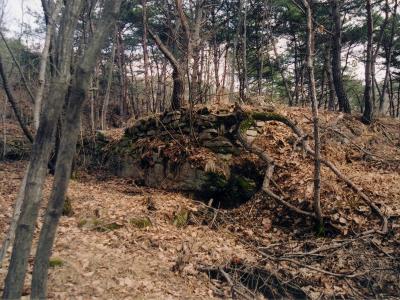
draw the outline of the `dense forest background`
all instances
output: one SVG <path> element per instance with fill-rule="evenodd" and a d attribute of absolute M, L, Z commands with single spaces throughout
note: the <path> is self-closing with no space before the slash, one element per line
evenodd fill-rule
<path fill-rule="evenodd" d="M 310 102 L 308 95 L 309 80 L 306 69 L 306 20 L 301 2 L 285 0 L 273 1 L 200 1 L 124 1 L 121 16 L 109 38 L 109 47 L 103 51 L 91 79 L 89 100 L 85 106 L 85 128 L 94 130 L 120 126 L 129 119 L 184 105 L 202 103 L 232 103 L 239 100 L 243 103 L 274 102 L 284 103 L 293 106 L 307 106 Z M 318 106 L 324 109 L 351 112 L 364 113 L 364 120 L 369 123 L 373 114 L 398 117 L 400 112 L 399 69 L 400 44 L 398 35 L 399 17 L 397 1 L 385 0 L 372 3 L 368 1 L 312 1 L 313 22 L 315 26 L 315 71 Z M 24 122 L 29 125 L 34 118 L 32 111 L 33 92 L 40 85 L 49 86 L 39 77 L 41 53 L 24 45 L 24 39 L 40 39 L 44 43 L 43 36 L 46 32 L 45 21 L 42 16 L 36 16 L 38 25 L 33 32 L 26 23 L 20 36 L 7 38 L 1 44 L 1 54 L 12 86 L 18 95 Z M 97 17 L 96 1 L 88 1 L 80 17 L 79 29 L 74 36 L 77 54 L 91 38 L 96 27 Z M 13 115 L 10 108 L 4 99 L 2 112 L 8 116 Z M 7 31 L 7 25 L 3 23 L 2 32 Z"/>

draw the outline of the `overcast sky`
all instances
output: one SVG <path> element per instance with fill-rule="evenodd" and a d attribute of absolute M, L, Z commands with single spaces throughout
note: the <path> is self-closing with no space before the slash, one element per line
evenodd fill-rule
<path fill-rule="evenodd" d="M 34 19 L 28 14 L 29 9 L 30 10 L 41 13 L 41 0 L 3 0 L 6 4 L 5 12 L 4 27 L 9 31 L 9 35 L 21 32 L 20 31 L 21 21 L 32 24 Z"/>

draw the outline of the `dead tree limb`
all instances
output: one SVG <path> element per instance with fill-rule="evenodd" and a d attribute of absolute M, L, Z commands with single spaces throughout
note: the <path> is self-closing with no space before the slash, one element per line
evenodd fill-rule
<path fill-rule="evenodd" d="M 244 134 L 252 120 L 251 116 L 250 118 L 246 119 L 240 123 L 239 128 L 237 134 L 238 139 L 248 151 L 255 154 L 267 164 L 267 168 L 262 187 L 263 192 L 281 204 L 294 211 L 299 214 L 314 218 L 317 216 L 313 213 L 302 210 L 298 208 L 286 201 L 281 197 L 277 195 L 269 188 L 269 184 L 272 179 L 275 164 L 266 151 L 264 151 L 257 146 L 250 143 Z M 253 117 L 258 117 L 255 113 Z M 253 118 L 254 120 L 257 118 Z"/>
<path fill-rule="evenodd" d="M 258 112 L 248 113 L 241 111 L 240 113 L 245 115 L 240 117 L 243 121 L 240 124 L 238 132 L 238 138 L 247 150 L 256 154 L 268 164 L 269 161 L 272 161 L 266 153 L 266 152 L 260 149 L 256 150 L 254 146 L 247 142 L 247 141 L 243 134 L 251 124 L 255 120 L 267 122 L 274 121 L 284 124 L 292 130 L 299 139 L 301 146 L 309 156 L 314 157 L 315 154 L 309 145 L 307 139 L 303 138 L 305 136 L 304 132 L 289 119 L 284 116 L 274 112 L 270 113 L 262 113 Z M 365 203 L 370 206 L 371 210 L 380 217 L 382 224 L 381 230 L 378 232 L 385 235 L 388 230 L 388 218 L 380 209 L 375 202 L 374 202 L 363 192 L 361 188 L 340 172 L 336 166 L 328 160 L 321 157 L 321 163 L 330 169 L 340 180 L 344 182 L 355 192 L 356 192 Z M 282 201 L 281 197 L 271 194 L 268 188 L 267 194 L 289 208 L 294 210 L 296 208 L 291 205 L 289 206 Z M 303 211 L 300 213 L 303 214 L 309 215 L 311 214 Z"/>
<path fill-rule="evenodd" d="M 32 144 L 33 140 L 33 137 L 30 131 L 23 120 L 21 112 L 19 108 L 9 85 L 8 79 L 6 74 L 5 71 L 1 55 L 0 56 L 0 75 L 3 81 L 3 86 L 8 99 L 11 105 L 15 115 L 25 135 Z"/>
<path fill-rule="evenodd" d="M 9 46 L 7 41 L 5 37 L 2 32 L 3 31 L 0 31 L 0 35 L 12 59 L 15 64 L 16 65 L 21 77 L 21 79 L 30 97 L 31 102 L 34 103 L 34 97 L 32 92 L 24 75 L 24 73 L 13 52 Z"/>

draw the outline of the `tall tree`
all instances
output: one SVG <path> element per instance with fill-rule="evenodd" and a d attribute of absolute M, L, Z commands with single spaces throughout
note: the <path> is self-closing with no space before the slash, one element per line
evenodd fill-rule
<path fill-rule="evenodd" d="M 103 16 L 98 20 L 96 30 L 92 39 L 87 47 L 83 56 L 77 66 L 75 73 L 73 77 L 67 106 L 63 126 L 63 132 L 60 143 L 60 148 L 58 152 L 57 163 L 54 178 L 53 186 L 38 243 L 32 276 L 32 299 L 45 299 L 47 287 L 47 275 L 49 266 L 48 262 L 50 258 L 51 252 L 55 237 L 57 226 L 63 210 L 64 201 L 70 177 L 73 158 L 75 154 L 77 141 L 79 133 L 81 110 L 87 95 L 90 84 L 90 79 L 101 51 L 105 43 L 115 24 L 122 0 L 107 0 L 103 9 Z"/>
<path fill-rule="evenodd" d="M 46 30 L 45 41 L 42 52 L 40 63 L 40 67 L 38 79 L 39 83 L 39 86 L 36 92 L 34 103 L 34 122 L 35 130 L 37 130 L 39 126 L 40 114 L 42 106 L 42 101 L 45 88 L 45 84 L 47 64 L 49 57 L 50 46 L 54 29 L 55 23 L 60 11 L 62 5 L 61 0 L 56 0 L 56 2 L 51 1 L 50 0 L 48 4 L 46 0 L 42 0 L 42 5 L 45 16 L 46 22 Z"/>
<path fill-rule="evenodd" d="M 5 282 L 3 296 L 4 299 L 16 299 L 21 297 L 28 260 L 32 244 L 34 230 L 38 214 L 43 187 L 47 169 L 47 165 L 53 145 L 54 135 L 70 81 L 71 59 L 71 54 L 73 51 L 74 34 L 78 19 L 82 6 L 82 0 L 72 0 L 65 3 L 62 19 L 58 34 L 55 53 L 57 54 L 56 61 L 56 67 L 57 71 L 51 81 L 49 98 L 44 103 L 43 109 L 46 113 L 41 114 L 40 124 L 33 145 L 30 160 L 27 172 L 27 179 L 21 212 L 17 225 L 11 259 Z"/>
<path fill-rule="evenodd" d="M 366 7 L 367 29 L 367 45 L 366 54 L 365 73 L 365 77 L 364 100 L 364 112 L 362 117 L 362 121 L 366 124 L 371 124 L 373 117 L 372 89 L 372 83 L 373 85 L 371 73 L 372 69 L 373 43 L 373 26 L 372 7 L 371 0 L 366 0 L 366 4 L 365 9 Z"/>
<path fill-rule="evenodd" d="M 339 110 L 347 113 L 351 113 L 351 107 L 347 96 L 344 88 L 342 75 L 341 58 L 342 44 L 341 40 L 342 34 L 342 30 L 340 10 L 340 0 L 331 0 L 331 6 L 333 26 L 332 47 L 331 56 L 332 54 L 332 71 L 333 81 L 339 105 Z"/>
<path fill-rule="evenodd" d="M 319 132 L 319 126 L 318 105 L 317 101 L 316 92 L 314 65 L 315 34 L 314 33 L 313 18 L 312 9 L 310 3 L 313 0 L 303 0 L 303 4 L 305 8 L 307 21 L 307 58 L 306 63 L 308 71 L 309 77 L 309 91 L 311 100 L 313 119 L 314 153 L 314 196 L 313 203 L 315 214 L 321 227 L 323 224 L 322 213 L 320 203 L 321 163 L 321 156 L 320 154 L 321 150 Z"/>

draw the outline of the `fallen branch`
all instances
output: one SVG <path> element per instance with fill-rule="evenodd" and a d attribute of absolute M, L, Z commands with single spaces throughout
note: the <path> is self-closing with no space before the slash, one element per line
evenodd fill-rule
<path fill-rule="evenodd" d="M 302 263 L 293 259 L 283 257 L 279 258 L 274 257 L 267 254 L 261 251 L 258 251 L 261 255 L 268 259 L 278 262 L 285 261 L 311 270 L 331 276 L 335 277 L 348 278 L 353 278 L 362 276 L 368 273 L 370 271 L 366 271 L 364 272 L 351 274 L 341 273 L 336 273 L 332 272 L 322 269 L 311 266 L 307 264 Z"/>
<path fill-rule="evenodd" d="M 246 137 L 243 133 L 247 130 L 247 126 L 252 122 L 252 117 L 246 119 L 240 123 L 239 128 L 237 132 L 237 136 L 238 140 L 242 143 L 246 150 L 255 154 L 267 164 L 267 168 L 262 187 L 263 192 L 281 204 L 301 215 L 309 217 L 316 218 L 316 214 L 302 210 L 298 208 L 286 201 L 281 197 L 275 194 L 269 187 L 273 175 L 275 163 L 269 156 L 268 153 L 257 146 L 249 142 Z M 257 120 L 257 114 L 254 120 Z"/>
<path fill-rule="evenodd" d="M 279 122 L 289 127 L 296 135 L 301 143 L 302 147 L 310 157 L 314 157 L 315 155 L 314 151 L 310 147 L 303 131 L 290 120 L 286 117 L 275 112 L 269 113 L 262 113 L 258 112 L 248 113 L 244 112 L 239 106 L 236 109 L 241 120 L 245 120 L 240 123 L 237 135 L 239 139 L 247 150 L 259 156 L 262 160 L 266 162 L 268 166 L 263 186 L 263 191 L 276 200 L 287 207 L 301 214 L 308 216 L 313 216 L 315 219 L 315 214 L 303 211 L 286 202 L 280 197 L 276 195 L 268 188 L 273 169 L 274 162 L 268 155 L 266 152 L 256 146 L 249 143 L 243 134 L 248 128 L 248 127 L 254 120 L 267 122 L 274 121 Z M 339 171 L 336 166 L 329 161 L 321 157 L 321 163 L 330 169 L 338 178 L 344 182 L 359 195 L 364 202 L 369 205 L 373 212 L 374 212 L 380 217 L 382 224 L 381 230 L 378 232 L 385 235 L 388 231 L 388 218 L 372 200 L 363 192 L 361 188 L 354 183 Z"/>

